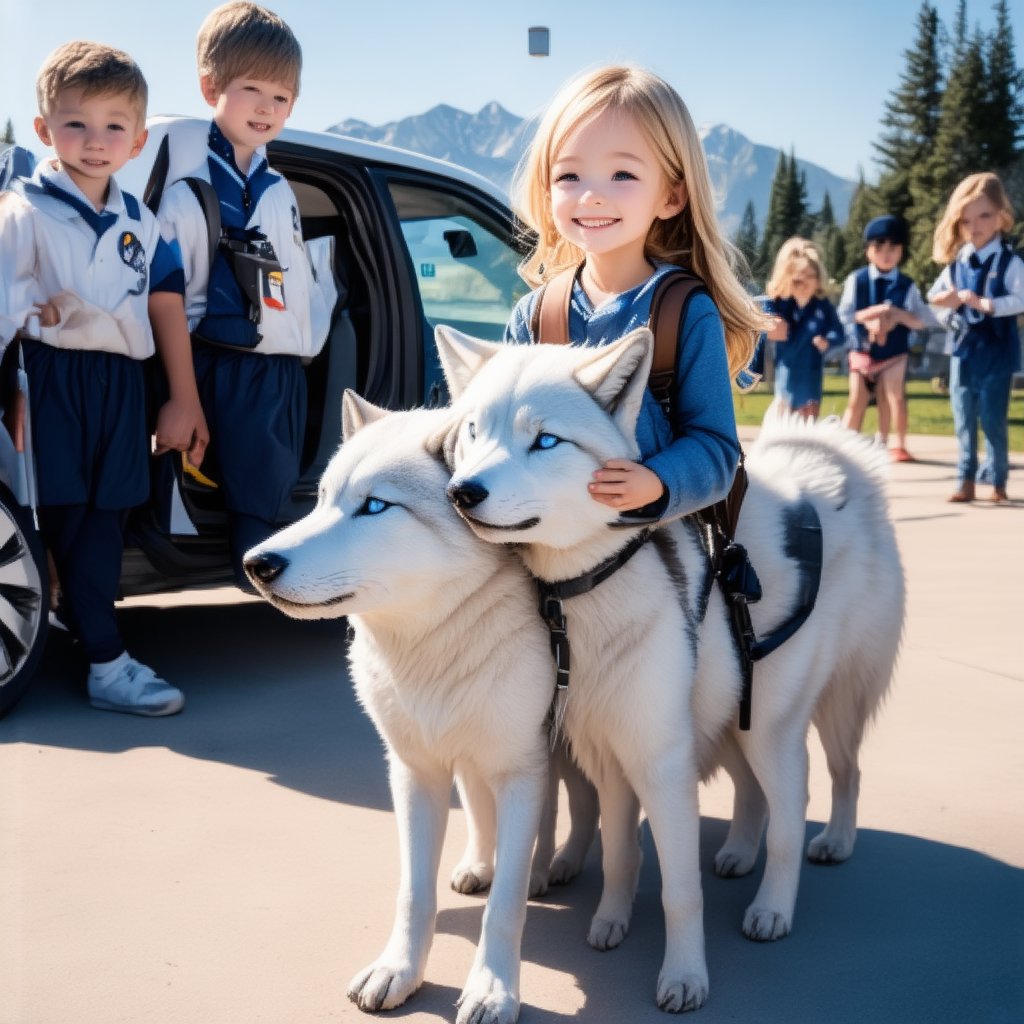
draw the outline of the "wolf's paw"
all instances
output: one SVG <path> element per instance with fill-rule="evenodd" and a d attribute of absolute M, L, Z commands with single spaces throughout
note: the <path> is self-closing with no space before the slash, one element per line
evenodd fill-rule
<path fill-rule="evenodd" d="M 783 938 L 789 934 L 791 929 L 791 921 L 784 914 L 764 908 L 752 907 L 746 910 L 742 929 L 745 936 L 751 940 L 764 942 L 773 941 Z"/>
<path fill-rule="evenodd" d="M 451 888 L 457 892 L 468 895 L 486 891 L 492 883 L 494 871 L 493 865 L 478 861 L 470 863 L 460 863 L 454 869 L 451 878 Z"/>
<path fill-rule="evenodd" d="M 696 1010 L 703 1006 L 708 997 L 709 989 L 706 973 L 704 975 L 692 974 L 679 978 L 670 978 L 663 975 L 659 977 L 656 996 L 657 1003 L 660 1009 L 667 1012 L 678 1013 Z"/>
<path fill-rule="evenodd" d="M 533 899 L 540 898 L 548 892 L 549 886 L 549 876 L 547 870 L 536 869 L 531 872 L 529 883 L 528 898 Z"/>
<path fill-rule="evenodd" d="M 355 975 L 349 985 L 347 993 L 350 1000 L 357 1004 L 362 1011 L 370 1012 L 392 1009 L 401 1005 L 414 993 L 419 986 L 420 982 L 411 964 L 388 964 L 375 962 Z"/>
<path fill-rule="evenodd" d="M 810 862 L 821 864 L 838 864 L 848 859 L 853 851 L 853 839 L 832 834 L 826 829 L 808 843 L 807 857 Z"/>
<path fill-rule="evenodd" d="M 716 853 L 714 861 L 714 869 L 717 877 L 728 878 L 741 877 L 750 873 L 754 866 L 756 859 L 756 853 L 724 846 Z"/>
<path fill-rule="evenodd" d="M 588 944 L 595 949 L 605 951 L 613 949 L 620 945 L 628 932 L 628 921 L 621 921 L 605 919 L 596 916 L 592 921 L 588 936 Z"/>
<path fill-rule="evenodd" d="M 470 977 L 459 999 L 456 1024 L 514 1024 L 518 1017 L 520 1006 L 519 1001 L 508 989 L 505 983 L 496 977 L 489 970 L 480 970 Z"/>
<path fill-rule="evenodd" d="M 581 860 L 563 855 L 563 851 L 559 851 L 551 863 L 549 874 L 549 881 L 551 885 L 565 885 L 582 872 L 583 865 Z"/>

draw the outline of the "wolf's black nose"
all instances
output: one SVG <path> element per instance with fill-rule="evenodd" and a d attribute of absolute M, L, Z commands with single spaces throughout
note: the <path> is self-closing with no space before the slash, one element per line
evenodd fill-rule
<path fill-rule="evenodd" d="M 282 556 L 271 552 L 245 559 L 243 564 L 246 572 L 252 579 L 265 583 L 269 583 L 276 579 L 289 565 L 288 560 Z"/>
<path fill-rule="evenodd" d="M 489 493 L 481 484 L 471 479 L 455 485 L 450 485 L 447 490 L 447 495 L 450 502 L 462 509 L 468 509 L 477 506 L 487 498 Z"/>

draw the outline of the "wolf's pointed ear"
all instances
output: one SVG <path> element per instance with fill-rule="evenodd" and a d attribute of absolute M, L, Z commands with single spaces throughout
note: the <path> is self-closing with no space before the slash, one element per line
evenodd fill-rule
<path fill-rule="evenodd" d="M 357 431 L 368 424 L 386 415 L 387 411 L 367 401 L 350 389 L 346 389 L 343 394 L 342 407 L 342 440 L 346 441 Z"/>
<path fill-rule="evenodd" d="M 574 377 L 616 421 L 627 436 L 633 435 L 650 373 L 653 351 L 653 334 L 646 328 L 638 328 L 617 341 L 603 347 L 581 350 L 587 353 L 585 360 L 575 368 Z"/>
<path fill-rule="evenodd" d="M 472 378 L 491 357 L 504 348 L 503 343 L 494 343 L 471 337 L 445 325 L 438 325 L 435 329 L 435 340 L 440 361 L 448 387 L 449 393 L 453 401 L 460 396 Z"/>

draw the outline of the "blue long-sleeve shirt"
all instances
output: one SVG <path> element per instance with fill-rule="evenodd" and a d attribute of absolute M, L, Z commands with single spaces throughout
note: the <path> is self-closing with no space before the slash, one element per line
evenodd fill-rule
<path fill-rule="evenodd" d="M 801 308 L 794 299 L 767 300 L 765 311 L 783 319 L 788 327 L 788 340 L 774 343 L 775 373 L 775 394 L 792 409 L 799 410 L 812 403 L 820 404 L 823 392 L 823 354 L 813 344 L 814 338 L 821 336 L 827 340 L 831 349 L 844 344 L 844 331 L 834 307 L 828 299 L 815 296 Z"/>
<path fill-rule="evenodd" d="M 631 520 L 669 519 L 694 512 L 726 497 L 733 480 L 740 452 L 734 412 L 722 320 L 711 298 L 699 293 L 689 301 L 684 322 L 680 326 L 672 423 L 649 390 L 645 394 L 635 434 L 643 464 L 657 474 L 667 490 L 661 500 L 635 513 L 626 513 Z M 677 268 L 661 264 L 646 282 L 611 299 L 595 309 L 578 281 L 574 284 L 569 312 L 569 338 L 573 344 L 596 346 L 610 344 L 636 328 L 648 325 L 651 302 L 658 279 Z M 537 294 L 537 290 L 523 297 L 514 310 L 504 335 L 507 342 L 534 343 L 530 327 Z"/>

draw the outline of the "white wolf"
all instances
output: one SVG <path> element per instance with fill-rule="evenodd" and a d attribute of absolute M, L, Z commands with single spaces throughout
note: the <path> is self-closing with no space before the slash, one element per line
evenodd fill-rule
<path fill-rule="evenodd" d="M 436 917 L 436 881 L 453 777 L 458 772 L 470 829 L 470 846 L 453 875 L 452 886 L 464 892 L 491 886 L 479 948 L 460 1000 L 458 1021 L 510 1024 L 519 1012 L 520 950 L 531 861 L 547 775 L 547 734 L 544 723 L 552 698 L 553 677 L 547 632 L 537 613 L 535 588 L 515 554 L 477 539 L 453 511 L 444 494 L 449 475 L 439 458 L 427 452 L 426 439 L 440 429 L 446 410 L 385 413 L 347 393 L 343 404 L 345 443 L 325 470 L 315 511 L 247 553 L 244 566 L 259 591 L 278 608 L 297 619 L 348 615 L 355 632 L 348 657 L 358 696 L 385 741 L 401 849 L 402 874 L 392 935 L 380 956 L 352 979 L 348 996 L 366 1011 L 389 1009 L 402 1004 L 422 983 Z M 534 890 L 547 884 L 545 865 Z"/>
<path fill-rule="evenodd" d="M 698 778 L 723 763 L 735 782 L 734 819 L 714 865 L 721 876 L 752 871 L 767 821 L 767 862 L 762 882 L 744 917 L 743 930 L 751 939 L 776 939 L 790 932 L 797 891 L 806 815 L 808 725 L 816 722 L 833 780 L 833 809 L 826 829 L 809 844 L 809 859 L 826 862 L 848 858 L 854 845 L 859 774 L 857 756 L 865 727 L 888 689 L 902 630 L 905 586 L 885 499 L 880 458 L 868 444 L 837 424 L 787 425 L 766 432 L 748 459 L 750 483 L 736 532 L 760 578 L 765 598 L 751 607 L 754 630 L 763 637 L 789 618 L 800 594 L 802 565 L 793 558 L 793 522 L 800 503 L 810 502 L 820 521 L 823 553 L 817 604 L 802 627 L 754 670 L 753 725 L 748 732 L 736 727 L 742 673 L 725 603 L 716 585 L 709 593 L 708 561 L 696 530 L 687 519 L 662 526 L 621 568 L 590 591 L 564 600 L 572 665 L 563 727 L 582 768 L 598 788 L 602 826 L 604 890 L 588 935 L 592 946 L 617 946 L 627 931 L 639 868 L 638 801 L 646 811 L 661 865 L 667 944 L 655 995 L 661 1008 L 677 1011 L 699 1007 L 707 997 L 698 855 Z M 650 367 L 651 333 L 642 329 L 605 348 L 494 345 L 439 327 L 438 346 L 457 416 L 444 448 L 453 472 L 448 495 L 481 539 L 518 546 L 529 571 L 543 582 L 573 580 L 611 558 L 642 530 L 590 498 L 586 485 L 593 471 L 611 458 L 636 458 L 635 423 Z"/>

